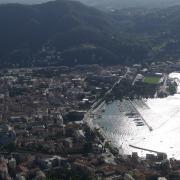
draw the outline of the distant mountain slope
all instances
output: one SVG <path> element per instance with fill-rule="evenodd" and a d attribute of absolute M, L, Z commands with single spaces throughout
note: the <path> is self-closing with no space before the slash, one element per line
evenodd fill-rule
<path fill-rule="evenodd" d="M 29 4 L 37 4 L 46 2 L 51 1 L 53 0 L 0 0 L 0 4 L 12 3 L 16 3 Z"/>
<path fill-rule="evenodd" d="M 59 0 L 42 4 L 34 5 L 24 5 L 16 4 L 0 5 L 0 67 L 9 66 L 13 67 L 39 65 L 39 66 L 56 65 L 68 65 L 70 66 L 78 64 L 99 64 L 136 63 L 155 59 L 180 58 L 180 35 L 179 31 L 180 27 L 180 6 L 157 10 L 146 11 L 142 9 L 134 9 L 118 10 L 110 12 L 101 11 L 91 7 L 88 7 L 78 2 L 65 0 Z"/>
<path fill-rule="evenodd" d="M 103 9 L 112 8 L 118 9 L 131 8 L 164 8 L 177 5 L 180 5 L 180 1 L 178 0 L 76 0 L 74 1 L 79 1 L 85 4 Z M 52 0 L 0 0 L 0 4 L 3 3 L 14 3 L 31 4 L 37 4 L 46 2 L 50 1 L 54 1 Z"/>
<path fill-rule="evenodd" d="M 33 57 L 35 63 L 38 60 L 37 53 L 45 44 L 55 48 L 60 51 L 62 56 L 61 63 L 70 65 L 74 63 L 75 58 L 77 63 L 100 63 L 104 64 L 113 63 L 122 63 L 126 61 L 134 61 L 137 59 L 143 59 L 146 54 L 146 48 L 135 42 L 127 43 L 129 42 L 118 37 L 114 38 L 120 29 L 119 22 L 110 15 L 92 8 L 88 7 L 77 2 L 73 2 L 65 0 L 60 0 L 58 1 L 50 2 L 38 5 L 21 5 L 17 4 L 1 5 L 0 8 L 0 54 L 1 66 L 3 65 L 20 64 L 27 65 L 27 61 L 31 62 Z"/>
<path fill-rule="evenodd" d="M 100 8 L 101 9 L 109 9 L 113 8 L 116 9 L 133 8 L 165 8 L 177 5 L 180 5 L 180 1 L 178 0 L 98 0 L 76 0 L 88 5 Z"/>

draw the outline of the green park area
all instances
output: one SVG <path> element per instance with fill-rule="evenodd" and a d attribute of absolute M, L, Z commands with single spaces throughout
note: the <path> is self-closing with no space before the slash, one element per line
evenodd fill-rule
<path fill-rule="evenodd" d="M 144 79 L 144 83 L 153 84 L 158 84 L 160 80 L 160 77 L 152 76 L 148 77 L 145 77 Z"/>

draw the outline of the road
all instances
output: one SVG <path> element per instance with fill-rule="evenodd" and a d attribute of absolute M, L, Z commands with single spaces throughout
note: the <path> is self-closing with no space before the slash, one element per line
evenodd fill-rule
<path fill-rule="evenodd" d="M 106 92 L 105 95 L 105 96 L 111 93 L 116 86 L 120 83 L 123 78 L 127 78 L 126 77 L 130 71 L 130 68 L 126 67 L 126 72 L 123 77 L 119 77 L 118 81 L 114 83 L 114 84 L 111 89 Z"/>
<path fill-rule="evenodd" d="M 98 100 L 93 104 L 89 110 L 84 116 L 84 117 L 83 121 L 88 124 L 88 125 L 91 129 L 93 132 L 94 128 L 92 121 L 93 117 L 90 116 L 94 113 L 91 113 L 96 110 L 100 105 L 101 107 L 101 105 L 104 101 L 105 97 L 111 93 L 116 86 L 120 83 L 122 79 L 127 77 L 128 73 L 130 72 L 130 68 L 126 67 L 126 74 L 125 72 L 124 76 L 120 76 L 118 80 L 112 85 L 111 89 L 108 90 L 104 95 L 104 97 Z"/>
<path fill-rule="evenodd" d="M 126 67 L 126 74 L 125 72 L 124 76 L 120 76 L 118 80 L 119 81 L 117 81 L 112 85 L 111 89 L 110 89 L 105 93 L 104 97 L 95 102 L 91 107 L 92 108 L 88 111 L 90 111 L 94 110 L 97 106 L 98 105 L 102 103 L 107 95 L 111 94 L 111 93 L 116 86 L 120 83 L 123 78 L 127 78 L 126 77 L 130 71 L 130 68 Z"/>
<path fill-rule="evenodd" d="M 92 131 L 93 129 L 93 127 L 91 123 L 92 121 L 91 122 L 92 118 L 91 115 L 94 110 L 98 108 L 98 106 L 100 106 L 104 101 L 105 97 L 111 93 L 116 86 L 120 83 L 123 78 L 127 78 L 126 77 L 130 71 L 130 68 L 126 67 L 126 74 L 125 72 L 124 76 L 120 76 L 116 82 L 112 85 L 111 89 L 110 89 L 103 95 L 105 96 L 101 98 L 94 103 L 89 110 L 84 116 L 84 117 L 83 121 L 88 124 L 91 129 Z"/>
<path fill-rule="evenodd" d="M 168 76 L 169 75 L 164 74 L 164 79 L 163 84 L 160 88 L 160 92 L 166 93 L 167 84 Z"/>
<path fill-rule="evenodd" d="M 86 124 L 87 122 L 87 124 L 92 131 L 94 131 L 95 126 L 94 126 L 92 121 L 93 119 L 94 118 L 90 116 L 94 113 L 91 113 L 96 110 L 104 101 L 105 97 L 111 93 L 112 93 L 113 89 L 120 83 L 122 79 L 127 77 L 128 73 L 130 72 L 130 68 L 127 67 L 126 70 L 126 74 L 125 72 L 124 76 L 120 76 L 116 82 L 112 85 L 111 89 L 108 90 L 104 95 L 104 97 L 98 100 L 92 105 L 90 109 L 85 115 L 83 120 Z M 110 160 L 111 158 L 111 162 L 113 161 L 115 163 L 113 159 L 115 158 L 115 157 L 112 152 L 111 153 L 109 149 L 109 153 L 111 157 Z M 101 142 L 103 145 L 104 147 L 105 142 Z M 102 133 L 101 133 L 102 135 L 104 134 Z M 107 138 L 105 137 L 104 137 L 105 139 Z"/>

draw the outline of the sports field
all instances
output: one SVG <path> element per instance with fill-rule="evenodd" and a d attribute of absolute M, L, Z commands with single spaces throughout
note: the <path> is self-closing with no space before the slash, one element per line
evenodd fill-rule
<path fill-rule="evenodd" d="M 160 77 L 150 76 L 152 77 L 146 77 L 144 78 L 144 82 L 150 84 L 158 84 L 160 80 Z"/>

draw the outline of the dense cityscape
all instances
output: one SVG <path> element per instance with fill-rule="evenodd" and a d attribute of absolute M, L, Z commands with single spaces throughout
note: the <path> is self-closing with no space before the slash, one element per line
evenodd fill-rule
<path fill-rule="evenodd" d="M 0 135 L 0 180 L 180 180 L 180 68 L 180 0 L 67 0 L 0 0 Z"/>
<path fill-rule="evenodd" d="M 151 97 L 151 93 L 146 92 L 140 96 L 139 91 L 147 86 L 154 92 L 153 93 L 160 97 L 175 93 L 174 88 L 176 88 L 175 82 L 167 78 L 167 73 L 180 69 L 180 62 L 173 63 L 168 61 L 163 63 L 139 64 L 135 64 L 129 67 L 125 66 L 111 66 L 103 67 L 98 65 L 78 66 L 73 68 L 65 67 L 32 68 L 10 69 L 0 70 L 0 104 L 1 108 L 0 143 L 1 144 L 0 175 L 1 179 L 105 179 L 123 179 L 127 180 L 136 179 L 162 179 L 168 178 L 175 179 L 179 178 L 179 174 L 180 162 L 174 159 L 167 159 L 167 155 L 164 153 L 151 154 L 147 153 L 146 157 L 139 157 L 136 151 L 129 155 L 119 153 L 119 149 L 106 140 L 97 128 L 90 126 L 89 119 L 94 111 L 104 102 L 109 104 L 114 99 L 130 98 L 128 94 L 122 90 L 129 87 L 134 90 L 131 94 L 131 98 Z"/>

